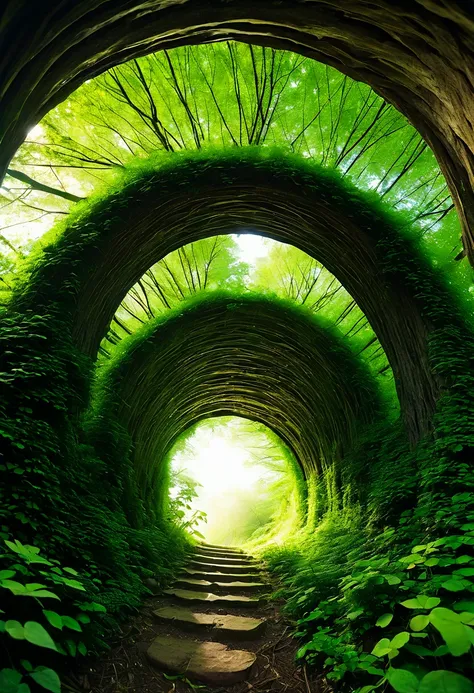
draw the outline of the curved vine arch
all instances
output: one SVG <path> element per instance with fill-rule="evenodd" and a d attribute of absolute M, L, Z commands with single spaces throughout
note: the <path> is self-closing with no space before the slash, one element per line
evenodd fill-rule
<path fill-rule="evenodd" d="M 36 268 L 28 288 L 42 287 L 33 297 L 34 309 L 58 300 L 58 287 L 62 287 L 68 302 L 68 314 L 74 341 L 82 352 L 93 358 L 118 306 L 130 288 L 149 267 L 180 246 L 212 235 L 255 231 L 279 241 L 296 246 L 321 262 L 339 279 L 366 315 L 386 353 L 394 374 L 402 412 L 411 439 L 415 441 L 430 428 L 440 384 L 430 367 L 427 348 L 431 325 L 423 315 L 424 304 L 417 296 L 418 288 L 409 286 L 409 277 L 387 268 L 387 258 L 401 251 L 391 247 L 391 243 L 401 241 L 397 218 L 377 209 L 373 199 L 359 193 L 336 174 L 297 159 L 268 157 L 256 150 L 240 150 L 208 157 L 192 155 L 171 159 L 159 169 L 141 170 L 126 186 L 69 221 L 64 234 L 49 248 Z M 407 270 L 418 262 L 415 249 L 410 246 Z M 54 284 L 54 292 L 50 295 L 43 287 Z"/>
<path fill-rule="evenodd" d="M 108 468 L 114 469 L 117 460 L 124 460 L 133 467 L 137 486 L 151 508 L 156 504 L 156 492 L 163 488 L 164 460 L 178 438 L 189 428 L 206 418 L 231 415 L 258 421 L 271 429 L 292 449 L 306 476 L 320 472 L 342 457 L 359 431 L 360 425 L 374 420 L 381 411 L 375 382 L 360 360 L 344 346 L 341 336 L 305 310 L 286 301 L 249 295 L 238 297 L 211 294 L 166 317 L 152 321 L 125 342 L 114 361 L 101 367 L 96 388 L 97 403 L 91 417 L 92 442 L 103 459 L 112 458 Z M 118 449 L 129 436 L 131 443 L 126 451 Z M 117 423 L 126 433 L 117 433 Z"/>
<path fill-rule="evenodd" d="M 237 0 L 153 0 L 145 5 L 134 0 L 109 3 L 98 0 L 62 3 L 60 10 L 49 0 L 15 6 L 10 0 L 0 30 L 0 42 L 4 48 L 0 66 L 0 177 L 31 127 L 84 81 L 119 63 L 150 52 L 186 44 L 233 39 L 295 51 L 333 66 L 357 80 L 366 82 L 409 118 L 435 152 L 452 193 L 463 227 L 466 252 L 472 257 L 474 245 L 474 137 L 472 128 L 474 55 L 474 23 L 469 8 L 459 0 L 416 0 L 409 8 L 400 0 L 380 0 L 369 4 L 343 0 L 267 0 L 251 4 Z"/>

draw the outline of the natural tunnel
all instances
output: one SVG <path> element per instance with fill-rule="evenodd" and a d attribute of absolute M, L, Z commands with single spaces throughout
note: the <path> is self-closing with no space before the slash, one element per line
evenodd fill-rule
<path fill-rule="evenodd" d="M 126 451 L 116 451 L 117 425 L 123 427 L 132 444 L 129 463 L 135 468 L 136 482 L 151 511 L 162 506 L 163 499 L 156 496 L 163 488 L 163 468 L 155 462 L 165 459 L 174 442 L 186 429 L 207 418 L 233 414 L 265 423 L 291 448 L 307 476 L 336 464 L 353 438 L 357 427 L 366 424 L 379 413 L 376 386 L 336 335 L 314 323 L 305 313 L 275 301 L 236 296 L 206 299 L 174 317 L 151 323 L 134 337 L 125 358 L 103 368 L 97 388 L 101 403 L 94 411 L 91 428 L 97 430 L 95 445 L 105 459 L 127 459 Z"/>
<path fill-rule="evenodd" d="M 472 468 L 474 413 L 474 342 L 470 277 L 448 266 L 472 254 L 473 196 L 471 106 L 472 19 L 461 3 L 418 2 L 410 9 L 401 3 L 267 2 L 250 9 L 238 2 L 158 2 L 68 3 L 53 9 L 46 0 L 30 8 L 8 4 L 0 35 L 22 37 L 29 50 L 1 57 L 0 161 L 4 169 L 32 126 L 82 83 L 111 68 L 107 80 L 92 85 L 35 130 L 38 140 L 17 151 L 15 164 L 48 169 L 47 183 L 10 168 L 2 210 L 25 208 L 65 219 L 19 252 L 7 230 L 22 223 L 8 218 L 5 226 L 0 323 L 0 598 L 1 693 L 61 692 L 76 677 L 85 691 L 97 661 L 114 670 L 116 653 L 126 652 L 108 690 L 102 687 L 105 668 L 92 679 L 96 693 L 169 691 L 169 674 L 142 673 L 143 643 L 156 634 L 153 614 L 166 612 L 171 598 L 189 600 L 189 586 L 203 587 L 199 568 L 207 567 L 208 602 L 260 608 L 261 573 L 244 572 L 264 565 L 279 616 L 268 618 L 268 642 L 274 645 L 272 691 L 317 691 L 423 693 L 473 693 L 474 485 Z M 180 520 L 190 496 L 170 497 L 170 454 L 178 441 L 201 422 L 233 415 L 266 427 L 289 452 L 299 503 L 285 505 L 247 541 L 252 557 L 200 543 Z M 262 265 L 261 284 L 252 283 L 256 262 L 239 258 L 238 234 L 286 244 L 278 270 L 291 291 L 279 294 L 271 280 L 278 260 Z M 327 71 L 318 73 L 317 87 L 308 84 L 306 68 L 287 51 L 317 59 L 373 86 L 383 98 Z M 265 645 L 256 655 L 217 643 L 258 668 L 236 693 L 265 684 Z M 168 667 L 175 693 L 194 685 L 192 655 Z M 172 47 L 230 39 L 250 45 L 246 53 L 234 43 L 219 53 L 173 53 Z M 11 187 L 11 179 L 60 201 L 56 208 Z M 128 621 L 132 630 L 108 656 L 103 651 Z M 127 134 L 100 112 L 103 102 L 129 129 Z M 391 189 L 410 174 L 413 180 L 389 202 Z M 161 78 L 177 100 L 152 91 Z M 460 222 L 465 251 L 448 247 L 457 235 Z M 134 59 L 163 50 L 164 63 Z M 237 110 L 225 109 L 229 83 L 236 98 Z M 292 653 L 285 662 L 277 647 L 283 636 Z M 305 78 L 304 93 L 292 111 L 291 92 L 299 89 Z M 321 162 L 314 157 L 315 124 L 319 127 Z M 318 110 L 311 116 L 304 108 L 312 93 Z M 57 121 L 70 112 L 69 130 L 61 131 Z M 263 626 L 260 610 L 250 617 L 256 630 Z M 132 72 L 115 67 L 134 57 Z M 86 121 L 98 101 L 99 120 Z M 350 132 L 342 145 L 337 138 L 338 128 Z M 216 617 L 200 609 L 190 618 Z M 226 239 L 219 259 L 217 238 Z M 407 116 L 415 130 L 386 101 Z M 130 98 L 137 88 L 143 101 Z"/>

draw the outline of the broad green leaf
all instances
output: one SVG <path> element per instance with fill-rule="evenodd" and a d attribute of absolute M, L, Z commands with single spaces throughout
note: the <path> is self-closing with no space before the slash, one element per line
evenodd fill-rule
<path fill-rule="evenodd" d="M 83 643 L 82 641 L 78 643 L 77 648 L 80 654 L 82 654 L 84 657 L 87 653 L 87 648 L 84 642 Z"/>
<path fill-rule="evenodd" d="M 49 668 L 42 667 L 38 667 L 34 672 L 30 674 L 31 677 L 34 681 L 47 690 L 53 693 L 61 693 L 61 685 L 60 680 L 56 672 Z"/>
<path fill-rule="evenodd" d="M 62 616 L 62 619 L 63 625 L 70 629 L 80 632 L 82 632 L 82 629 L 79 623 L 74 619 L 68 616 Z"/>
<path fill-rule="evenodd" d="M 381 616 L 377 619 L 376 626 L 383 628 L 387 627 L 391 622 L 393 618 L 393 614 L 389 613 L 386 613 Z"/>
<path fill-rule="evenodd" d="M 469 612 L 474 613 L 474 601 L 466 600 L 462 600 L 460 601 L 455 603 L 453 608 L 457 611 L 465 611 Z"/>
<path fill-rule="evenodd" d="M 403 601 L 401 603 L 405 608 L 412 609 L 431 609 L 435 607 L 440 604 L 440 599 L 436 597 L 428 597 L 425 595 L 418 595 L 416 598 Z"/>
<path fill-rule="evenodd" d="M 431 609 L 439 605 L 441 600 L 436 597 L 429 597 L 425 595 L 418 595 L 417 599 L 422 608 L 427 609 Z"/>
<path fill-rule="evenodd" d="M 2 581 L 2 587 L 9 589 L 13 594 L 18 595 L 25 593 L 26 589 L 24 585 L 16 581 L 11 580 L 7 579 Z"/>
<path fill-rule="evenodd" d="M 3 580 L 8 579 L 15 576 L 16 572 L 17 571 L 11 570 L 0 570 L 0 580 L 3 581 Z"/>
<path fill-rule="evenodd" d="M 25 639 L 24 628 L 21 623 L 15 620 L 10 620 L 5 623 L 5 630 L 13 639 L 21 640 Z"/>
<path fill-rule="evenodd" d="M 458 580 L 453 578 L 442 583 L 441 587 L 451 592 L 458 592 L 463 591 L 466 587 L 466 582 L 462 580 Z"/>
<path fill-rule="evenodd" d="M 411 609 L 418 609 L 422 608 L 420 604 L 419 603 L 417 598 L 413 598 L 415 599 L 409 599 L 399 603 L 406 608 Z"/>
<path fill-rule="evenodd" d="M 390 643 L 392 649 L 399 649 L 403 647 L 410 639 L 410 634 L 403 631 L 394 636 Z"/>
<path fill-rule="evenodd" d="M 60 597 L 54 593 L 47 590 L 38 590 L 36 591 L 26 592 L 19 595 L 20 596 L 24 596 L 38 598 L 53 598 L 60 601 Z"/>
<path fill-rule="evenodd" d="M 419 685 L 418 693 L 473 693 L 474 689 L 473 683 L 463 676 L 456 673 L 444 670 L 439 670 L 431 672 L 424 676 Z"/>
<path fill-rule="evenodd" d="M 20 683 L 22 679 L 22 674 L 14 669 L 9 668 L 5 668 L 0 671 L 0 691 L 3 693 L 17 693 Z"/>
<path fill-rule="evenodd" d="M 383 638 L 375 645 L 371 653 L 377 657 L 381 657 L 388 654 L 392 648 L 389 639 Z"/>
<path fill-rule="evenodd" d="M 468 652 L 471 646 L 471 642 L 468 631 L 469 627 L 461 623 L 459 615 L 449 609 L 441 608 L 436 608 L 430 613 L 429 618 L 432 625 L 439 631 L 450 651 L 455 656 L 460 656 Z"/>
<path fill-rule="evenodd" d="M 422 631 L 428 625 L 430 621 L 428 615 L 418 615 L 411 619 L 410 624 L 410 628 L 415 631 Z"/>
<path fill-rule="evenodd" d="M 402 669 L 389 668 L 386 673 L 386 678 L 397 693 L 417 693 L 419 683 L 417 677 L 409 671 Z"/>
<path fill-rule="evenodd" d="M 81 583 L 75 580 L 67 578 L 63 578 L 62 580 L 65 584 L 74 589 L 85 591 L 85 589 Z"/>
<path fill-rule="evenodd" d="M 50 624 L 54 627 L 60 630 L 62 630 L 63 624 L 62 617 L 58 614 L 56 612 L 47 610 L 43 610 L 43 613 L 47 619 Z"/>
<path fill-rule="evenodd" d="M 64 571 L 69 573 L 75 576 L 78 576 L 79 574 L 77 571 L 69 567 L 64 567 L 63 570 Z"/>
<path fill-rule="evenodd" d="M 57 651 L 56 646 L 49 634 L 41 624 L 33 621 L 27 621 L 24 626 L 24 632 L 26 640 L 31 643 L 36 645 Z"/>

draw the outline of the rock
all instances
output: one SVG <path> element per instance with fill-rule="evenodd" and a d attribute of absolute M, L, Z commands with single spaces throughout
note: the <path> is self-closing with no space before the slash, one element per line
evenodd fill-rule
<path fill-rule="evenodd" d="M 210 572 L 232 573 L 239 574 L 248 572 L 257 569 L 258 564 L 232 564 L 213 562 L 212 559 L 204 560 L 198 560 L 193 558 L 188 563 L 189 566 L 198 570 Z"/>
<path fill-rule="evenodd" d="M 187 630 L 206 631 L 214 632 L 220 636 L 230 636 L 234 639 L 243 640 L 253 639 L 259 637 L 264 631 L 266 624 L 265 620 L 239 616 L 194 612 L 192 610 L 180 607 L 164 607 L 153 612 L 155 616 L 159 621 L 167 623 L 171 622 Z"/>
<path fill-rule="evenodd" d="M 265 588 L 270 589 L 270 587 L 261 582 L 249 582 L 237 581 L 227 582 L 211 581 L 204 579 L 197 579 L 186 575 L 184 576 L 179 576 L 174 585 L 179 588 L 195 590 L 196 591 L 203 591 L 212 592 L 217 594 L 224 591 L 230 594 L 238 593 L 243 591 L 256 592 L 264 590 Z"/>
<path fill-rule="evenodd" d="M 154 593 L 158 592 L 160 588 L 159 584 L 156 579 L 152 578 L 146 578 L 144 581 L 145 586 L 149 589 Z"/>
<path fill-rule="evenodd" d="M 164 594 L 175 597 L 181 600 L 189 601 L 199 603 L 212 603 L 218 605 L 246 607 L 258 607 L 264 602 L 258 598 L 236 595 L 217 595 L 212 593 L 195 591 L 182 589 L 169 589 L 164 591 Z"/>
<path fill-rule="evenodd" d="M 232 573 L 210 572 L 195 570 L 196 569 L 185 568 L 183 572 L 187 575 L 191 576 L 196 579 L 205 580 L 211 582 L 218 582 L 222 583 L 227 582 L 233 582 L 237 580 L 243 582 L 254 582 L 259 580 L 260 574 L 255 572 L 239 574 Z"/>
<path fill-rule="evenodd" d="M 189 639 L 161 636 L 156 638 L 147 650 L 147 655 L 151 662 L 159 667 L 177 674 L 186 674 L 187 677 L 196 679 L 210 685 L 230 685 L 247 679 L 256 658 L 256 654 L 242 650 L 230 650 L 224 644 L 215 642 L 197 642 Z"/>

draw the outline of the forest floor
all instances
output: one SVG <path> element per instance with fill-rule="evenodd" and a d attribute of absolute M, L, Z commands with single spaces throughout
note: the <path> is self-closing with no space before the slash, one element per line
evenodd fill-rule
<path fill-rule="evenodd" d="M 146 654 L 149 647 L 157 636 L 165 636 L 167 640 L 173 638 L 203 640 L 202 635 L 194 633 L 184 633 L 177 625 L 159 622 L 154 615 L 154 611 L 171 606 L 176 607 L 176 597 L 163 595 L 150 596 L 145 602 L 139 614 L 132 619 L 109 645 L 111 649 L 99 659 L 91 660 L 78 672 L 72 673 L 65 681 L 65 690 L 77 693 L 189 693 L 196 691 L 207 693 L 331 693 L 331 689 L 322 676 L 309 672 L 303 663 L 295 660 L 298 643 L 292 636 L 294 625 L 287 621 L 282 612 L 282 603 L 277 600 L 272 600 L 255 607 L 226 606 L 221 608 L 215 605 L 204 604 L 191 607 L 194 612 L 242 616 L 266 620 L 266 630 L 257 640 L 233 642 L 228 636 L 224 641 L 229 648 L 254 652 L 256 660 L 245 680 L 234 684 L 208 686 L 182 676 L 175 676 L 167 674 L 152 664 Z M 220 637 L 205 635 L 204 640 L 222 641 Z"/>

